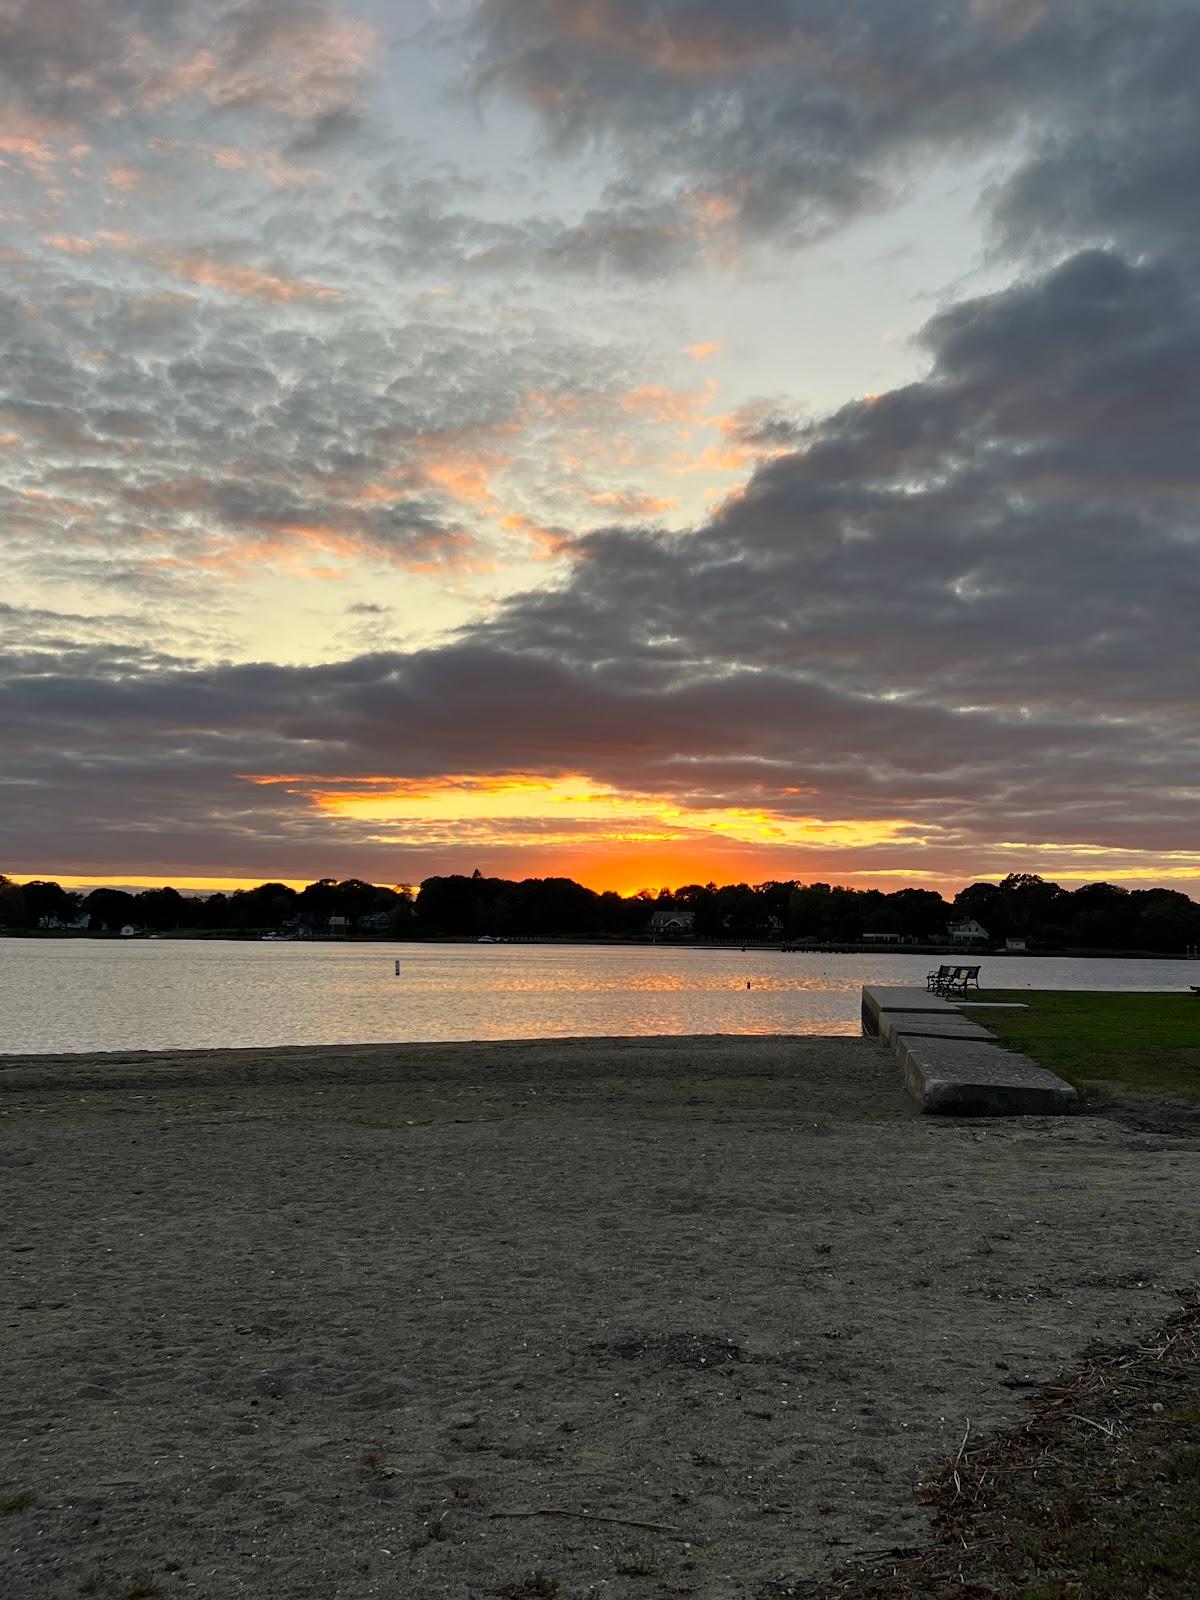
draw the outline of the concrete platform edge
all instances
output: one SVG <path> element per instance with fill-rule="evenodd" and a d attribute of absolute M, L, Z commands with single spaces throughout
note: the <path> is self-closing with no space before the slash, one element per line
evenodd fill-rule
<path fill-rule="evenodd" d="M 933 996 L 923 998 L 920 991 L 864 985 L 862 993 L 863 1031 L 894 1051 L 906 1088 L 924 1114 L 961 1116 L 1062 1115 L 1080 1111 L 1080 1098 L 1073 1087 L 1029 1058 L 1002 1049 L 994 1036 L 977 1024 L 961 1030 L 954 1019 L 968 1020 L 952 1005 Z"/>

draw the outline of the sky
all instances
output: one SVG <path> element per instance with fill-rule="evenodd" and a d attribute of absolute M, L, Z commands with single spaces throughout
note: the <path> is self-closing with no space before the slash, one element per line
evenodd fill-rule
<path fill-rule="evenodd" d="M 573 877 L 602 890 L 776 878 L 943 890 L 1013 871 L 1200 892 L 1200 670 L 1200 0 L 738 0 L 0 0 L 0 871 L 73 883 L 210 885 L 352 876 L 399 884 L 446 872 Z"/>

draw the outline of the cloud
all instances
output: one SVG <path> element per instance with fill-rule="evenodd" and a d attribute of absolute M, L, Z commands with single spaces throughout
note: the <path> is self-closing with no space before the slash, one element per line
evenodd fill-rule
<path fill-rule="evenodd" d="M 235 295 L 254 298 L 273 304 L 286 304 L 296 300 L 319 301 L 337 300 L 340 296 L 338 289 L 310 280 L 263 272 L 250 266 L 216 258 L 204 251 L 174 252 L 156 249 L 147 252 L 146 259 L 161 270 L 183 281 L 207 287 L 214 287 Z"/>
<path fill-rule="evenodd" d="M 11 0 L 0 14 L 0 69 L 27 106 L 71 125 L 157 110 L 193 95 L 216 107 L 250 106 L 305 120 L 343 114 L 356 103 L 375 40 L 371 28 L 344 14 L 334 0 L 186 0 L 170 6 L 125 0 Z"/>
<path fill-rule="evenodd" d="M 592 504 L 611 514 L 641 519 L 653 518 L 677 507 L 678 497 L 659 497 L 633 490 L 617 491 L 604 491 L 591 494 L 588 498 Z"/>
<path fill-rule="evenodd" d="M 1049 216 L 1059 194 L 1084 227 L 1096 185 L 1109 188 L 1104 210 L 1120 192 L 1129 211 L 1144 210 L 1145 173 L 1133 172 L 1122 155 L 1121 131 L 1137 100 L 1152 144 L 1171 139 L 1156 78 L 1182 114 L 1169 181 L 1182 194 L 1193 149 L 1187 63 L 1195 63 L 1197 19 L 1191 7 L 1159 0 L 1131 10 L 1055 0 L 1012 6 L 961 0 L 939 8 L 898 7 L 887 0 L 849 7 L 794 0 L 754 0 L 732 8 L 720 0 L 665 0 L 650 8 L 636 0 L 482 0 L 475 15 L 476 81 L 482 93 L 511 96 L 533 108 L 558 146 L 599 146 L 612 155 L 627 206 L 693 207 L 698 216 L 744 240 L 811 241 L 866 209 L 888 204 L 898 196 L 915 159 L 975 153 L 988 145 L 1032 148 L 1036 160 L 1010 188 L 1004 203 L 1013 229 L 1029 210 Z M 1087 168 L 1091 181 L 1073 189 L 1067 179 Z M 697 228 L 692 258 L 709 253 Z"/>
<path fill-rule="evenodd" d="M 99 623 L 73 602 L 9 610 L 0 701 L 4 859 L 41 870 L 46 837 L 68 838 L 83 858 L 149 864 L 164 834 L 179 843 L 175 866 L 303 874 L 333 851 L 362 872 L 402 851 L 446 865 L 464 837 L 517 857 L 537 839 L 582 852 L 607 838 L 724 839 L 773 870 L 962 875 L 988 870 L 1200 872 L 1193 841 L 1200 731 L 1194 707 L 1200 334 L 1194 195 L 1199 37 L 1194 8 L 1155 0 L 1140 8 L 969 0 L 939 8 L 690 0 L 483 0 L 475 34 L 477 82 L 535 107 L 555 148 L 588 147 L 611 182 L 572 218 L 489 214 L 452 171 L 362 184 L 348 205 L 295 185 L 228 204 L 206 238 L 144 228 L 139 212 L 92 232 L 47 214 L 21 263 L 21 292 L 0 300 L 4 400 L 6 565 L 12 582 L 120 595 L 109 609 L 133 622 Z M 942 304 L 923 329 L 924 376 L 815 418 L 784 397 L 730 405 L 711 382 L 680 386 L 685 324 L 664 317 L 662 362 L 623 333 L 641 285 L 753 241 L 790 248 L 891 197 L 932 150 L 1003 152 L 1004 169 L 985 199 L 995 250 L 1022 274 L 1007 287 Z M 93 4 L 0 11 L 23 82 L 11 156 L 58 173 L 73 140 L 131 114 L 204 113 L 144 161 L 183 156 L 221 179 L 255 169 L 239 117 L 280 120 L 271 150 L 305 157 L 354 135 L 368 62 L 357 29 L 333 6 L 265 4 L 173 7 Z M 183 589 L 198 615 L 225 586 L 267 569 L 331 581 L 481 573 L 516 550 L 557 561 L 537 590 L 487 593 L 474 621 L 427 649 L 401 650 L 377 602 L 349 598 L 358 654 L 310 665 L 228 663 L 207 635 L 164 644 L 143 620 L 155 597 Z M 495 793 L 499 780 L 521 783 L 530 808 L 469 834 L 460 819 L 406 815 L 404 797 Z M 745 477 L 697 526 L 667 532 L 647 525 L 703 474 Z M 548 798 L 575 783 L 596 801 L 565 828 Z M 629 301 L 586 297 L 629 278 Z"/>
<path fill-rule="evenodd" d="M 996 237 L 1000 246 L 1054 256 L 1067 244 L 1112 243 L 1136 254 L 1150 241 L 1186 255 L 1195 266 L 1200 238 L 1200 225 L 1188 200 L 1200 172 L 1200 110 L 1189 86 L 1200 52 L 1200 16 L 1193 5 L 1156 6 L 1136 17 L 1144 25 L 1139 37 L 1104 55 L 1104 92 L 1078 104 L 1037 132 L 1020 164 L 990 196 Z"/>
<path fill-rule="evenodd" d="M 247 234 L 168 244 L 141 230 L 101 228 L 91 234 L 47 233 L 29 260 L 26 294 L 0 301 L 0 352 L 9 398 L 0 397 L 0 425 L 20 466 L 0 491 L 14 570 L 32 583 L 70 582 L 197 601 L 266 573 L 343 580 L 360 569 L 444 575 L 453 585 L 509 566 L 563 556 L 586 516 L 587 495 L 611 494 L 618 510 L 638 457 L 653 461 L 657 439 L 702 412 L 704 397 L 635 382 L 645 355 L 601 344 L 548 305 L 498 328 L 488 308 L 458 302 L 436 312 L 392 296 L 380 311 L 346 263 L 338 286 L 319 277 L 320 254 L 300 253 L 314 268 L 286 270 L 290 241 L 273 248 Z"/>
<path fill-rule="evenodd" d="M 120 751 L 122 767 L 206 851 L 232 823 L 289 841 L 269 870 L 282 870 L 329 825 L 362 856 L 416 839 L 397 825 L 315 805 L 319 780 L 291 795 L 241 796 L 237 772 L 387 775 L 399 782 L 514 770 L 548 778 L 572 773 L 672 812 L 674 832 L 737 813 L 767 851 L 793 851 L 798 864 L 849 861 L 845 829 L 862 824 L 859 866 L 976 872 L 981 857 L 1059 862 L 1188 851 L 1199 734 L 1192 702 L 1197 424 L 1200 306 L 1191 278 L 1166 264 L 1084 250 L 1042 277 L 940 311 L 923 332 L 932 365 L 926 379 L 807 422 L 762 404 L 722 417 L 722 437 L 761 463 L 743 491 L 688 537 L 606 528 L 572 543 L 570 572 L 550 589 L 513 598 L 448 645 L 411 654 L 387 651 L 311 668 L 138 666 L 90 655 L 87 674 L 11 672 L 5 693 L 3 734 L 17 773 L 45 761 L 49 743 L 87 773 Z M 704 420 L 710 393 L 645 384 L 582 401 L 571 392 L 514 407 L 504 389 L 470 427 L 404 409 L 393 386 L 400 345 L 381 353 L 372 338 L 344 346 L 345 364 L 313 374 L 311 392 L 286 394 L 275 366 L 288 344 L 250 358 L 252 323 L 233 321 L 222 344 L 180 352 L 167 379 L 197 407 L 217 404 L 215 439 L 243 430 L 252 453 L 256 413 L 289 448 L 272 469 L 249 453 L 235 476 L 198 473 L 119 480 L 126 515 L 148 530 L 175 526 L 174 544 L 146 544 L 148 561 L 173 550 L 195 564 L 355 558 L 446 559 L 446 523 L 420 520 L 420 482 L 485 505 L 517 433 L 540 416 L 634 415 L 671 429 Z M 158 407 L 144 394 L 126 411 L 24 402 L 13 422 L 76 449 L 109 429 L 153 428 Z M 35 527 L 85 525 L 110 480 L 75 473 L 50 500 L 25 499 L 22 515 Z M 129 817 L 103 819 L 101 785 L 89 826 L 128 852 Z M 188 795 L 170 801 L 170 775 L 156 764 L 169 727 Z M 405 455 L 384 477 L 362 443 Z M 648 505 L 612 500 L 604 509 L 638 516 Z M 46 819 L 10 819 L 14 841 Z"/>
<path fill-rule="evenodd" d="M 54 250 L 68 255 L 91 255 L 100 247 L 96 240 L 65 234 L 50 234 L 42 236 L 42 243 Z"/>

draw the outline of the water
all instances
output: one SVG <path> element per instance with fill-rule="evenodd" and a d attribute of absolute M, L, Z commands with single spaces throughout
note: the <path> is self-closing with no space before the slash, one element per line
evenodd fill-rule
<path fill-rule="evenodd" d="M 515 946 L 0 939 L 0 1054 L 569 1036 L 725 1033 L 857 1034 L 860 998 L 863 983 L 922 984 L 936 957 L 874 953 L 851 955 L 659 947 Z M 1173 961 L 981 957 L 983 982 L 1006 988 L 1180 990 L 1200 977 L 1198 964 Z"/>

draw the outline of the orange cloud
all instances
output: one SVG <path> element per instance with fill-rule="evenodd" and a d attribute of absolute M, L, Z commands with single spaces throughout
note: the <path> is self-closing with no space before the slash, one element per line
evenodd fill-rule
<path fill-rule="evenodd" d="M 117 230 L 100 230 L 94 241 L 78 239 L 65 235 L 46 236 L 44 242 L 55 248 L 73 253 L 90 253 L 102 244 L 112 249 L 128 253 L 161 271 L 184 281 L 207 287 L 214 287 L 243 298 L 255 298 L 271 304 L 284 304 L 296 301 L 330 302 L 342 299 L 338 289 L 313 280 L 268 273 L 247 265 L 221 260 L 202 250 L 174 251 L 153 248 L 135 234 Z M 162 306 L 167 300 L 167 296 L 145 297 Z"/>
<path fill-rule="evenodd" d="M 114 164 L 108 170 L 108 181 L 114 187 L 123 191 L 135 191 L 141 188 L 145 182 L 145 174 L 138 168 L 130 164 Z"/>
<path fill-rule="evenodd" d="M 311 280 L 287 278 L 263 272 L 251 267 L 218 260 L 201 251 L 172 253 L 154 250 L 145 257 L 151 264 L 179 279 L 207 287 L 213 287 L 244 298 L 255 298 L 271 304 L 282 304 L 298 301 L 334 301 L 341 298 L 339 290 Z"/>
<path fill-rule="evenodd" d="M 157 155 L 181 155 L 198 159 L 212 165 L 225 172 L 255 173 L 263 177 L 275 188 L 309 185 L 318 176 L 313 169 L 296 165 L 275 149 L 248 149 L 240 146 L 216 145 L 199 142 L 154 137 L 148 143 L 149 148 Z"/>
<path fill-rule="evenodd" d="M 53 178 L 57 164 L 66 155 L 77 157 L 87 153 L 88 146 L 75 142 L 74 132 L 68 125 L 9 106 L 0 108 L 0 167 L 14 160 L 41 181 L 48 182 Z"/>
<path fill-rule="evenodd" d="M 544 527 L 522 513 L 509 513 L 499 518 L 499 525 L 504 529 L 522 534 L 548 557 L 562 554 L 571 543 L 570 538 L 563 530 Z"/>
<path fill-rule="evenodd" d="M 0 133 L 0 154 L 16 158 L 31 167 L 44 168 L 51 166 L 56 158 L 50 146 L 37 139 L 11 133 Z"/>
<path fill-rule="evenodd" d="M 302 13 L 290 25 L 273 28 L 269 52 L 264 51 L 257 62 L 225 60 L 220 74 L 205 75 L 204 92 L 212 104 L 219 106 L 251 106 L 302 119 L 343 109 L 354 99 L 353 87 L 379 48 L 377 31 L 362 21 L 332 17 L 319 24 Z M 197 58 L 196 72 L 204 74 L 204 64 Z"/>
<path fill-rule="evenodd" d="M 246 152 L 236 147 L 222 146 L 224 147 L 210 147 L 204 152 L 212 163 L 224 170 L 244 170 L 253 164 Z"/>
<path fill-rule="evenodd" d="M 208 40 L 177 60 L 154 50 L 145 35 L 134 36 L 131 66 L 138 79 L 135 100 L 143 110 L 153 111 L 198 94 L 216 107 L 247 107 L 302 119 L 344 109 L 357 102 L 360 81 L 376 52 L 378 35 L 367 23 L 306 8 L 287 20 L 281 8 L 274 18 L 251 17 L 252 7 L 236 8 L 234 33 L 220 41 Z"/>
<path fill-rule="evenodd" d="M 475 845 L 586 847 L 655 844 L 695 845 L 701 839 L 737 845 L 819 849 L 858 849 L 878 844 L 919 843 L 910 824 L 896 819 L 846 820 L 794 816 L 764 807 L 693 804 L 672 795 L 624 791 L 579 773 L 548 774 L 507 772 L 481 775 L 450 774 L 425 779 L 243 774 L 245 780 L 261 786 L 281 786 L 325 814 L 377 825 L 394 825 L 410 843 L 430 842 L 431 837 Z"/>
<path fill-rule="evenodd" d="M 684 193 L 683 198 L 691 213 L 695 231 L 702 236 L 732 219 L 739 209 L 737 200 L 733 195 L 701 190 L 691 190 Z"/>
<path fill-rule="evenodd" d="M 485 509 L 495 507 L 496 497 L 490 484 L 494 475 L 513 461 L 510 453 L 499 447 L 521 432 L 521 424 L 517 421 L 431 430 L 421 433 L 389 429 L 375 435 L 380 448 L 402 451 L 408 459 L 385 474 L 382 482 L 371 493 L 382 499 L 389 484 L 402 491 L 433 487 L 461 504 Z"/>
<path fill-rule="evenodd" d="M 721 441 L 709 445 L 696 456 L 676 463 L 669 469 L 673 475 L 684 475 L 705 471 L 748 473 L 761 463 L 787 453 L 796 447 L 788 440 L 769 441 L 755 435 L 755 425 L 763 422 L 766 406 L 753 402 L 727 413 L 711 415 L 705 419 L 706 425 L 716 429 L 721 436 Z"/>
<path fill-rule="evenodd" d="M 138 94 L 138 102 L 142 110 L 154 111 L 204 89 L 212 83 L 218 71 L 217 58 L 209 49 L 200 48 L 183 61 L 173 62 L 149 60 L 147 42 L 142 38 L 137 55 L 143 75 Z"/>
<path fill-rule="evenodd" d="M 65 254 L 76 255 L 91 255 L 100 247 L 95 240 L 63 234 L 42 235 L 42 243 L 50 248 Z"/>
<path fill-rule="evenodd" d="M 687 348 L 684 353 L 691 357 L 694 361 L 700 362 L 710 359 L 721 351 L 723 347 L 722 343 L 718 341 L 707 341 L 698 343 Z"/>
<path fill-rule="evenodd" d="M 627 489 L 627 491 L 603 491 L 588 495 L 591 503 L 625 516 L 646 517 L 658 515 L 677 507 L 679 502 L 677 497 L 657 497 Z"/>
<path fill-rule="evenodd" d="M 429 483 L 443 491 L 457 501 L 469 504 L 480 504 L 490 502 L 495 498 L 489 486 L 491 476 L 497 463 L 496 458 L 483 454 L 473 456 L 466 453 L 459 453 L 426 462 L 421 467 L 422 474 Z"/>
<path fill-rule="evenodd" d="M 702 389 L 697 391 L 675 391 L 661 385 L 644 385 L 622 396 L 620 403 L 623 410 L 630 414 L 646 417 L 657 423 L 693 423 L 701 419 L 703 412 L 711 402 L 717 387 L 715 380 L 709 379 Z"/>

